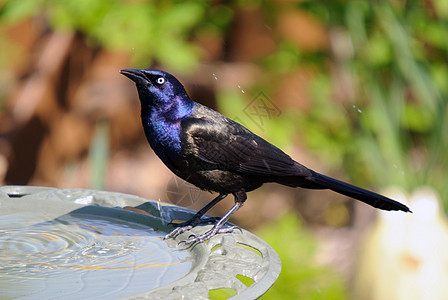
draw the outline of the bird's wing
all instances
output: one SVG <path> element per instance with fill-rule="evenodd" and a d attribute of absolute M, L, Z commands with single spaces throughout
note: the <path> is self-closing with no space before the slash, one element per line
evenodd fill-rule
<path fill-rule="evenodd" d="M 184 139 L 190 145 L 186 148 L 192 149 L 191 153 L 198 159 L 209 164 L 215 165 L 217 169 L 231 171 L 258 176 L 309 176 L 308 169 L 293 160 L 281 150 L 250 131 L 241 125 L 226 118 L 220 121 L 226 122 L 223 125 L 215 120 L 211 120 L 200 118 L 192 118 L 183 123 L 183 127 L 186 129 Z"/>

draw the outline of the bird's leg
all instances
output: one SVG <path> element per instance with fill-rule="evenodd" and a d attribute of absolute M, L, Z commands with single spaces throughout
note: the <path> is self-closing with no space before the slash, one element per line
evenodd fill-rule
<path fill-rule="evenodd" d="M 192 218 L 185 222 L 179 223 L 169 223 L 169 225 L 173 225 L 177 227 L 172 231 L 165 236 L 165 239 L 167 239 L 175 236 L 193 228 L 195 226 L 201 224 L 215 222 L 219 219 L 213 217 L 211 218 L 201 219 L 202 216 L 209 210 L 219 202 L 225 198 L 226 198 L 228 194 L 220 194 L 195 214 Z"/>
<path fill-rule="evenodd" d="M 226 228 L 222 228 L 223 226 L 238 209 L 242 207 L 247 197 L 246 193 L 244 191 L 240 191 L 233 194 L 235 199 L 235 203 L 233 207 L 214 225 L 212 229 L 203 234 L 195 236 L 194 235 L 188 239 L 180 242 L 180 243 L 184 243 L 187 245 L 197 242 L 201 243 L 209 239 L 215 235 L 221 233 L 230 233 L 237 228 L 237 226 L 233 226 Z"/>

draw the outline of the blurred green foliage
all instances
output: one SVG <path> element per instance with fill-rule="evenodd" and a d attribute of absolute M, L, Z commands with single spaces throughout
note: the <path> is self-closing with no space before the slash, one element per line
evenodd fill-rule
<path fill-rule="evenodd" d="M 414 1 L 334 1 L 330 4 L 316 1 L 299 3 L 300 9 L 306 9 L 328 26 L 331 43 L 330 51 L 320 64 L 322 71 L 312 87 L 314 105 L 312 111 L 300 115 L 304 123 L 304 137 L 311 149 L 316 149 L 324 157 L 336 156 L 344 158 L 334 166 L 345 166 L 354 180 L 360 182 L 360 178 L 366 178 L 382 186 L 397 185 L 410 190 L 420 185 L 428 184 L 436 187 L 447 205 L 448 197 L 448 188 L 446 184 L 448 156 L 448 111 L 447 107 L 448 91 L 448 6 L 444 0 L 436 0 L 428 2 Z M 348 90 L 346 97 L 337 101 L 330 94 L 340 82 L 335 75 L 342 76 L 349 84 L 341 86 Z M 336 66 L 340 74 L 329 72 L 328 65 Z"/>
<path fill-rule="evenodd" d="M 222 5 L 209 5 L 208 1 L 153 1 L 87 0 L 27 0 L 15 1 L 7 1 L 1 12 L 1 21 L 6 22 L 13 22 L 31 16 L 44 13 L 53 27 L 60 30 L 77 30 L 83 33 L 92 45 L 100 45 L 109 49 L 128 51 L 132 53 L 133 63 L 144 67 L 156 61 L 175 70 L 184 71 L 192 67 L 199 61 L 199 48 L 189 41 L 196 30 L 210 34 L 220 34 L 229 24 L 233 12 L 229 7 Z"/>
<path fill-rule="evenodd" d="M 109 123 L 105 120 L 98 120 L 95 125 L 95 129 L 89 151 L 89 155 L 90 181 L 90 188 L 95 190 L 99 190 L 103 189 L 104 183 L 105 175 L 107 171 L 107 163 L 110 158 L 109 140 L 110 132 Z"/>
<path fill-rule="evenodd" d="M 288 213 L 277 222 L 271 225 L 263 227 L 257 230 L 257 235 L 264 239 L 267 243 L 273 247 L 282 259 L 282 271 L 277 282 L 261 299 L 330 299 L 334 300 L 347 299 L 348 295 L 341 277 L 334 272 L 330 267 L 322 266 L 317 266 L 315 259 L 317 247 L 317 242 L 313 237 L 303 226 L 297 216 L 293 213 Z"/>

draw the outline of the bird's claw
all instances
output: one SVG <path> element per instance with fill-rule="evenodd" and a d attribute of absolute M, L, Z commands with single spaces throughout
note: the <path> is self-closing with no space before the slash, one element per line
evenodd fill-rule
<path fill-rule="evenodd" d="M 242 230 L 237 226 L 229 226 L 231 227 L 220 228 L 216 228 L 214 227 L 210 230 L 203 234 L 199 235 L 193 235 L 195 234 L 190 235 L 188 239 L 187 240 L 183 240 L 178 243 L 178 246 L 183 243 L 186 245 L 189 245 L 195 243 L 200 243 L 204 242 L 208 240 L 217 234 L 228 233 L 232 233 L 235 229 L 239 230 L 242 234 Z"/>
<path fill-rule="evenodd" d="M 203 224 L 207 224 L 216 222 L 220 218 L 212 217 L 207 217 L 209 218 L 197 219 L 193 218 L 185 222 L 179 223 L 173 223 L 171 222 L 167 224 L 169 225 L 177 227 L 176 228 L 165 236 L 164 239 L 168 239 L 174 237 L 187 231 L 191 229 L 197 225 Z"/>
<path fill-rule="evenodd" d="M 193 228 L 193 226 L 191 225 L 186 225 L 188 226 L 184 226 L 178 227 L 176 228 L 166 235 L 165 235 L 164 239 L 167 239 L 175 237 L 182 233 L 187 231 Z"/>

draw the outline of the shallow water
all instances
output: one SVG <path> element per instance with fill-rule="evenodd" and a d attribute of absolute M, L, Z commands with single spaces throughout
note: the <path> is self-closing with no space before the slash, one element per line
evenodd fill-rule
<path fill-rule="evenodd" d="M 31 299 L 42 298 L 51 299 L 55 298 L 74 299 L 89 298 L 106 299 L 123 297 L 141 293 L 176 280 L 188 273 L 192 265 L 189 251 L 181 249 L 169 247 L 162 237 L 167 233 L 156 231 L 150 226 L 109 217 L 75 213 L 62 216 L 49 221 L 42 215 L 28 213 L 9 214 L 0 216 L 0 289 L 3 299 L 14 298 Z"/>

